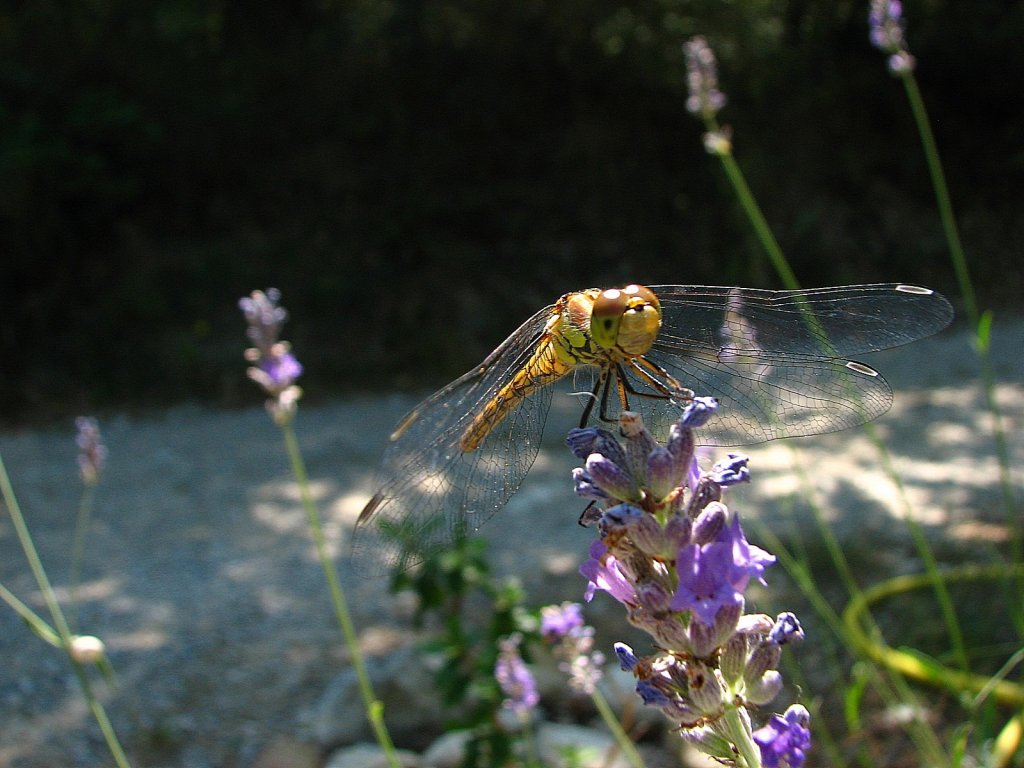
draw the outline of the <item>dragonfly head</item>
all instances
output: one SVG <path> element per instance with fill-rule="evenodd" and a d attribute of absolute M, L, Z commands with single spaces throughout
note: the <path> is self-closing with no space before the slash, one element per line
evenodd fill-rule
<path fill-rule="evenodd" d="M 590 326 L 591 335 L 597 345 L 606 350 L 617 348 L 631 357 L 645 354 L 654 342 L 660 329 L 662 314 L 659 300 L 649 288 L 634 284 L 621 289 L 609 289 L 601 292 L 594 301 Z"/>

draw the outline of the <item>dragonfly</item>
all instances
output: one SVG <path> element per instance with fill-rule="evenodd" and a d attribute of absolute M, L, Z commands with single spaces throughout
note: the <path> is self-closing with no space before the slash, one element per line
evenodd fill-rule
<path fill-rule="evenodd" d="M 383 569 L 405 569 L 479 527 L 504 507 L 520 486 L 538 454 L 556 382 L 571 376 L 583 400 L 580 427 L 592 422 L 614 422 L 623 410 L 639 411 L 655 436 L 662 436 L 696 394 L 717 397 L 721 408 L 697 437 L 704 445 L 747 445 L 775 439 L 833 432 L 866 423 L 890 409 L 893 391 L 878 371 L 849 357 L 892 348 L 935 334 L 952 322 L 953 308 L 937 291 L 913 285 L 888 283 L 783 291 L 718 286 L 640 285 L 569 292 L 525 321 L 481 363 L 416 405 L 392 431 L 375 482 L 375 492 L 358 517 L 354 539 L 356 556 Z"/>

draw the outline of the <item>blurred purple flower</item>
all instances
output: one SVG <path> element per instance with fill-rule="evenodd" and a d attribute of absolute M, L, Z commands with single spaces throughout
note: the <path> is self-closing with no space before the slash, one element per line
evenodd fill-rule
<path fill-rule="evenodd" d="M 809 712 L 802 705 L 791 705 L 783 715 L 772 715 L 768 723 L 754 732 L 753 738 L 760 748 L 763 768 L 799 768 L 803 765 L 807 750 L 810 746 Z"/>
<path fill-rule="evenodd" d="M 570 635 L 584 626 L 584 619 L 582 613 L 582 607 L 579 603 L 569 602 L 564 602 L 560 605 L 551 605 L 541 608 L 541 618 L 540 631 L 545 640 L 556 641 Z"/>
<path fill-rule="evenodd" d="M 265 292 L 253 291 L 250 296 L 240 299 L 239 304 L 248 324 L 247 335 L 254 346 L 246 350 L 244 356 L 252 365 L 246 370 L 249 377 L 262 387 L 272 399 L 268 401 L 268 409 L 278 423 L 285 423 L 293 417 L 301 391 L 294 382 L 302 373 L 302 366 L 290 351 L 290 343 L 279 340 L 280 333 L 288 315 L 286 310 L 279 305 L 280 293 L 277 289 L 271 288 Z"/>
<path fill-rule="evenodd" d="M 717 63 L 713 52 L 703 36 L 696 36 L 684 44 L 689 94 L 686 104 L 688 111 L 706 118 L 712 118 L 726 103 L 726 97 L 718 88 Z"/>
<path fill-rule="evenodd" d="M 76 441 L 79 451 L 77 460 L 83 482 L 88 486 L 92 486 L 96 484 L 104 467 L 107 456 L 107 449 L 103 444 L 97 420 L 91 417 L 80 416 L 74 421 L 77 430 Z"/>
<path fill-rule="evenodd" d="M 525 715 L 540 702 L 535 679 L 522 658 L 519 651 L 520 637 L 511 636 L 499 642 L 499 654 L 495 667 L 494 675 L 505 697 L 504 706 L 521 715 Z"/>
<path fill-rule="evenodd" d="M 869 13 L 869 37 L 872 44 L 883 52 L 889 54 L 888 64 L 891 71 L 895 74 L 909 73 L 914 69 L 916 61 L 907 48 L 905 36 L 905 22 L 902 15 L 902 3 L 898 0 L 870 0 Z"/>
<path fill-rule="evenodd" d="M 541 634 L 544 640 L 552 646 L 552 654 L 559 662 L 559 669 L 568 676 L 570 686 L 575 690 L 589 695 L 594 691 L 603 674 L 604 654 L 594 650 L 594 629 L 583 621 L 582 607 L 579 603 L 565 602 L 560 605 L 545 606 L 541 610 Z"/>

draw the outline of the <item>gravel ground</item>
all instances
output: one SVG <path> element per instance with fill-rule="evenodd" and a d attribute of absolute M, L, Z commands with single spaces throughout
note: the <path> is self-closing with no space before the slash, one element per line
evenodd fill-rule
<path fill-rule="evenodd" d="M 180 406 L 152 419 L 106 418 L 101 425 L 111 456 L 97 491 L 80 595 L 79 629 L 104 637 L 117 673 L 117 689 L 101 687 L 117 730 L 139 766 L 248 766 L 274 737 L 294 735 L 344 662 L 325 587 L 278 433 L 260 407 L 227 413 Z M 962 331 L 864 359 L 884 372 L 897 391 L 896 405 L 876 426 L 905 482 L 913 513 L 936 541 L 988 544 L 1004 535 L 990 429 L 974 356 Z M 0 767 L 91 766 L 111 763 L 64 661 L 4 606 L 0 615 Z M 862 541 L 866 530 L 898 540 L 903 534 L 891 522 L 902 509 L 865 434 L 855 431 L 750 448 L 755 483 L 730 498 L 730 505 L 770 523 L 775 510 L 801 488 L 794 460 L 811 469 L 819 499 L 832 517 L 841 543 Z M 574 403 L 558 396 L 541 455 L 522 490 L 485 532 L 491 537 L 497 570 L 520 573 L 536 602 L 579 598 L 582 584 L 575 572 L 592 535 L 574 524 L 580 509 L 568 481 L 570 458 L 560 444 Z M 412 403 L 410 398 L 382 397 L 301 408 L 297 428 L 331 545 L 342 555 L 355 518 L 370 490 L 371 474 L 389 429 Z M 0 432 L 0 449 L 50 578 L 61 589 L 68 583 L 68 561 L 79 493 L 72 425 L 65 430 Z M 993 352 L 1018 492 L 1021 486 L 1024 409 L 1024 321 L 997 326 Z M 353 610 L 371 653 L 405 641 L 402 617 L 380 582 L 346 576 Z M 0 517 L 0 582 L 40 611 L 42 603 L 7 516 Z"/>

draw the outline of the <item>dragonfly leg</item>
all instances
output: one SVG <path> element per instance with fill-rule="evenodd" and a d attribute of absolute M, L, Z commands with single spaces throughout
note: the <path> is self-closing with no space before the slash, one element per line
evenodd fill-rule
<path fill-rule="evenodd" d="M 590 418 L 595 404 L 598 400 L 598 392 L 603 387 L 606 391 L 607 371 L 603 368 L 593 388 L 589 394 L 589 398 L 581 416 L 579 427 L 585 428 Z M 602 403 L 601 407 L 602 421 L 605 408 L 604 402 L 607 396 L 603 394 L 601 398 Z"/>
<path fill-rule="evenodd" d="M 610 423 L 616 420 L 611 417 L 609 405 L 610 401 L 612 379 L 615 378 L 617 390 L 624 410 L 628 410 L 628 400 L 625 399 L 625 392 L 621 390 L 620 375 L 617 364 L 613 367 L 607 367 L 602 370 L 599 382 L 601 389 L 599 418 L 602 422 Z"/>
<path fill-rule="evenodd" d="M 638 396 L 659 399 L 671 399 L 677 397 L 692 399 L 693 391 L 685 388 L 672 376 L 659 366 L 643 357 L 630 359 L 630 369 L 655 392 L 645 392 L 639 391 L 623 376 L 628 392 Z"/>

